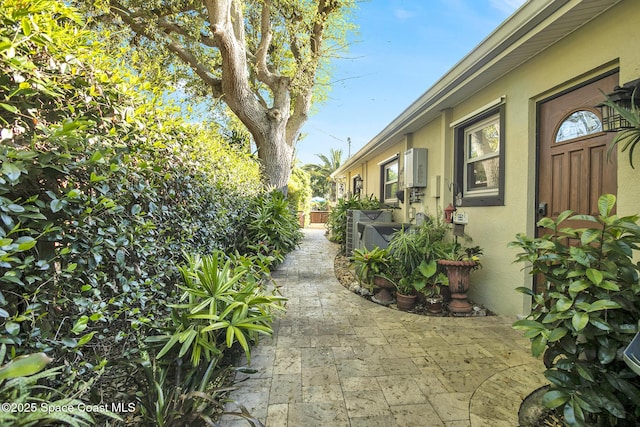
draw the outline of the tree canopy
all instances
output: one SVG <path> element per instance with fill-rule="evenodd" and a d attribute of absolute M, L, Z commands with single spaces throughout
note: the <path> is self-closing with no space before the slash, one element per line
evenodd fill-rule
<path fill-rule="evenodd" d="M 312 104 L 318 79 L 326 76 L 328 59 L 345 49 L 347 34 L 354 27 L 346 20 L 355 5 L 355 0 L 181 0 L 160 0 L 153 2 L 138 0 L 103 0 L 91 2 L 79 0 L 86 7 L 98 6 L 90 12 L 97 23 L 103 24 L 105 38 L 130 56 L 132 65 L 158 82 L 173 84 L 191 95 L 208 97 L 211 102 L 223 101 L 243 123 L 252 135 L 262 162 L 267 184 L 285 191 L 294 156 L 294 147 Z M 124 49 L 123 40 L 128 43 Z"/>

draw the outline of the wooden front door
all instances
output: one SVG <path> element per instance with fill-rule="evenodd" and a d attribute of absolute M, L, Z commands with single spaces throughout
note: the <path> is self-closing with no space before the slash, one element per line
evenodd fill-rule
<path fill-rule="evenodd" d="M 607 193 L 617 194 L 617 157 L 615 151 L 607 158 L 608 145 L 614 134 L 602 132 L 600 112 L 594 107 L 604 99 L 603 93 L 610 93 L 618 83 L 618 73 L 613 73 L 538 104 L 538 193 L 537 198 L 538 220 L 545 216 L 555 218 L 560 213 L 568 209 L 580 214 L 598 214 L 597 202 L 600 195 Z M 538 229 L 539 234 L 545 230 Z"/>

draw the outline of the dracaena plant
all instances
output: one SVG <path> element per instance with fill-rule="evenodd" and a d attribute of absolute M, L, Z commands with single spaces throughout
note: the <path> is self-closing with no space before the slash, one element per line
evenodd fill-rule
<path fill-rule="evenodd" d="M 178 357 L 188 356 L 192 365 L 196 366 L 202 361 L 209 361 L 220 353 L 224 344 L 229 348 L 237 342 L 250 359 L 250 342 L 257 339 L 258 334 L 272 335 L 272 324 L 275 312 L 283 309 L 284 298 L 263 289 L 262 282 L 258 281 L 252 269 L 243 264 L 238 267 L 219 250 L 210 255 L 204 256 L 186 256 L 188 263 L 180 268 L 184 283 L 178 286 L 183 291 L 179 304 L 172 304 L 172 325 L 168 327 L 167 334 L 148 338 L 148 342 L 165 343 L 156 356 L 160 359 L 169 353 L 179 344 Z"/>
<path fill-rule="evenodd" d="M 577 215 L 570 211 L 563 212 L 556 219 L 544 218 L 537 224 L 548 232 L 535 239 L 520 233 L 510 246 L 520 249 L 515 259 L 531 267 L 530 272 L 546 284 L 543 293 L 535 294 L 530 288 L 520 287 L 518 291 L 532 296 L 533 302 L 531 314 L 525 319 L 516 321 L 513 326 L 531 340 L 532 353 L 536 356 L 544 355 L 546 368 L 545 375 L 551 385 L 543 399 L 544 405 L 563 414 L 565 422 L 572 426 L 589 426 L 637 425 L 640 420 L 640 380 L 623 361 L 622 353 L 638 329 L 637 323 L 640 316 L 640 301 L 639 266 L 633 259 L 640 242 L 640 229 L 637 215 L 620 217 L 612 213 L 617 199 L 612 195 L 602 195 L 598 201 L 599 216 Z M 573 228 L 577 220 L 591 225 L 587 227 Z"/>

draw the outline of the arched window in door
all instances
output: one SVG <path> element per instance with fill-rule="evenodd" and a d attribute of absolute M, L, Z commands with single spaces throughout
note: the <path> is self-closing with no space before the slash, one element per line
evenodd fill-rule
<path fill-rule="evenodd" d="M 587 110 L 579 110 L 572 113 L 566 118 L 562 122 L 558 128 L 555 138 L 555 142 L 558 143 L 585 136 L 602 132 L 603 130 L 601 120 L 594 112 Z"/>

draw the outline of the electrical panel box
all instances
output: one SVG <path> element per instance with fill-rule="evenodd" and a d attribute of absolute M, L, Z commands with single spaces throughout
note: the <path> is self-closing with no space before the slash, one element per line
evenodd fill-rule
<path fill-rule="evenodd" d="M 404 152 L 404 170 L 405 174 L 404 179 L 405 187 L 410 188 L 423 187 L 427 186 L 427 148 L 412 148 Z"/>
<path fill-rule="evenodd" d="M 459 212 L 457 211 L 453 213 L 453 223 L 456 224 L 468 224 L 468 216 L 466 212 Z"/>

